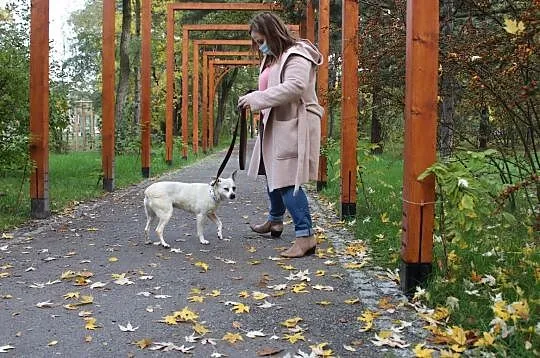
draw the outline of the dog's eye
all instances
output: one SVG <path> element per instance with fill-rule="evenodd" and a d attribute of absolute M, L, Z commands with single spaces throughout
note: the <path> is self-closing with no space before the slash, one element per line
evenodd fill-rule
<path fill-rule="evenodd" d="M 234 192 L 236 189 L 236 187 L 233 186 L 232 189 Z"/>

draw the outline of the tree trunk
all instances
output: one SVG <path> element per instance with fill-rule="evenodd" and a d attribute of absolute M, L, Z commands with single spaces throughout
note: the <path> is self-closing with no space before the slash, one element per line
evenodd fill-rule
<path fill-rule="evenodd" d="M 126 100 L 129 88 L 129 76 L 131 71 L 130 67 L 129 48 L 131 33 L 131 23 L 132 19 L 131 10 L 131 0 L 122 0 L 122 24 L 119 54 L 120 52 L 120 70 L 116 96 L 116 101 L 115 116 L 117 125 L 123 122 L 123 110 Z"/>
<path fill-rule="evenodd" d="M 481 111 L 480 123 L 479 128 L 479 149 L 487 149 L 487 144 L 489 136 L 489 118 L 488 111 L 487 107 L 483 107 Z"/>
<path fill-rule="evenodd" d="M 140 61 L 141 45 L 140 41 L 141 37 L 141 11 L 140 0 L 134 0 L 135 27 L 135 41 L 136 47 L 133 60 L 135 77 L 134 80 L 134 101 L 135 101 L 133 117 L 133 123 L 138 124 L 140 123 L 140 109 L 141 101 L 140 94 L 141 96 L 140 79 L 141 74 Z"/>
<path fill-rule="evenodd" d="M 382 154 L 383 150 L 382 144 L 382 128 L 380 118 L 380 114 L 382 106 L 382 97 L 380 94 L 380 87 L 378 83 L 374 83 L 372 93 L 371 126 L 371 138 L 370 142 L 379 146 L 371 150 L 372 154 Z"/>
<path fill-rule="evenodd" d="M 441 92 L 442 102 L 440 106 L 439 144 L 439 151 L 442 158 L 448 158 L 452 153 L 454 145 L 455 97 L 455 78 L 448 67 L 443 70 L 441 78 Z M 453 36 L 453 22 L 454 0 L 443 0 L 441 3 L 441 12 L 444 20 L 441 31 L 444 39 L 446 40 Z"/>

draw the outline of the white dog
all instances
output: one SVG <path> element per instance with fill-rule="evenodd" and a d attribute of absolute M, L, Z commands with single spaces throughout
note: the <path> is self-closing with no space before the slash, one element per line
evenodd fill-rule
<path fill-rule="evenodd" d="M 165 241 L 163 237 L 164 228 L 172 216 L 173 208 L 179 208 L 192 213 L 196 215 L 197 223 L 197 234 L 201 244 L 210 244 L 204 237 L 204 225 L 207 217 L 217 225 L 217 234 L 219 239 L 222 240 L 222 223 L 216 214 L 216 210 L 223 199 L 234 199 L 236 195 L 235 192 L 236 188 L 235 183 L 236 169 L 230 177 L 225 179 L 219 178 L 208 184 L 202 183 L 187 183 L 166 181 L 154 183 L 145 189 L 144 207 L 147 218 L 145 230 L 145 235 L 146 243 L 150 243 L 149 236 L 149 229 L 156 216 L 159 220 L 155 230 L 163 247 L 171 247 Z"/>

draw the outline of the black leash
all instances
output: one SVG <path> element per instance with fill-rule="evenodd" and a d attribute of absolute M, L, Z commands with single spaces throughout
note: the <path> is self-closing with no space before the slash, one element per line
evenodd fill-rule
<path fill-rule="evenodd" d="M 247 110 L 241 108 L 237 108 L 238 115 L 233 134 L 232 140 L 227 152 L 219 168 L 217 173 L 216 178 L 219 178 L 227 164 L 229 160 L 235 145 L 238 129 L 240 126 L 240 133 L 239 156 L 239 166 L 240 170 L 244 170 L 246 161 L 247 141 Z M 252 92 L 251 90 L 245 94 Z"/>

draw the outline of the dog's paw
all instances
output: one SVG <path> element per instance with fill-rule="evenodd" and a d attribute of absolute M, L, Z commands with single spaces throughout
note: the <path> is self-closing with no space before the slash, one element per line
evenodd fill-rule
<path fill-rule="evenodd" d="M 208 245 L 209 243 L 209 241 L 205 239 L 200 239 L 200 243 L 204 245 Z"/>
<path fill-rule="evenodd" d="M 170 248 L 170 245 L 164 242 L 160 244 L 162 245 L 162 246 L 166 248 Z"/>
<path fill-rule="evenodd" d="M 143 243 L 146 245 L 150 245 L 154 243 L 153 242 L 149 240 L 147 240 Z"/>

